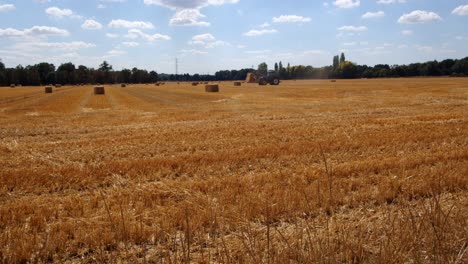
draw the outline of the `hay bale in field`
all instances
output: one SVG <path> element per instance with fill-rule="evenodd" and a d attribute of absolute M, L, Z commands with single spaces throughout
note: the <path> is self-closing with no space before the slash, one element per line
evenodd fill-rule
<path fill-rule="evenodd" d="M 192 86 L 196 86 L 200 83 L 197 82 L 194 82 L 193 81 Z"/>
<path fill-rule="evenodd" d="M 60 88 L 61 86 L 61 84 L 55 84 L 56 89 L 57 88 Z"/>
<path fill-rule="evenodd" d="M 234 82 L 234 86 L 240 86 L 243 84 L 240 82 Z"/>
<path fill-rule="evenodd" d="M 208 92 L 219 92 L 219 85 L 215 84 L 210 84 L 212 85 L 206 85 L 205 87 L 205 91 Z"/>
<path fill-rule="evenodd" d="M 52 93 L 53 92 L 53 88 L 51 86 L 47 86 L 46 88 L 45 86 L 45 93 Z"/>
<path fill-rule="evenodd" d="M 245 83 L 255 83 L 257 82 L 257 78 L 256 78 L 255 74 L 251 73 L 248 73 L 245 81 L 247 82 Z"/>
<path fill-rule="evenodd" d="M 121 84 L 121 88 L 125 88 L 126 86 L 126 84 Z"/>
<path fill-rule="evenodd" d="M 159 83 L 155 83 L 155 86 L 160 86 L 160 84 Z"/>
<path fill-rule="evenodd" d="M 10 84 L 10 88 L 15 88 L 17 86 L 14 84 Z"/>
<path fill-rule="evenodd" d="M 105 94 L 105 90 L 104 86 L 98 86 L 94 87 L 94 94 L 97 95 L 103 95 Z"/>
<path fill-rule="evenodd" d="M 331 82 L 336 82 L 336 80 L 331 80 Z"/>

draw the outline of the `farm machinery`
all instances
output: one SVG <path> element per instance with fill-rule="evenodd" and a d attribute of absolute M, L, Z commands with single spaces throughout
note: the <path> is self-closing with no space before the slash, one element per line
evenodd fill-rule
<path fill-rule="evenodd" d="M 258 73 L 259 72 L 253 73 L 248 73 L 247 75 L 246 82 L 249 83 L 257 83 L 260 85 L 268 85 L 266 84 L 275 85 L 279 85 L 280 83 L 280 79 L 278 75 L 275 71 L 269 71 L 266 75 Z"/>

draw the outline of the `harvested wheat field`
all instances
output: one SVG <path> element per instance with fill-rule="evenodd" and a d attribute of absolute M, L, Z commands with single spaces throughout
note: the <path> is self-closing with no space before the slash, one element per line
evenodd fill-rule
<path fill-rule="evenodd" d="M 94 95 L 93 86 L 63 86 L 46 95 L 42 87 L 0 87 L 0 258 L 3 263 L 49 262 L 64 263 L 124 262 L 135 263 L 468 263 L 468 78 L 409 79 L 286 81 L 277 87 L 248 84 L 236 88 L 232 82 L 220 82 L 220 93 L 205 93 L 204 84 L 194 87 L 189 83 L 167 83 L 163 86 L 145 85 L 105 85 L 105 95 Z"/>

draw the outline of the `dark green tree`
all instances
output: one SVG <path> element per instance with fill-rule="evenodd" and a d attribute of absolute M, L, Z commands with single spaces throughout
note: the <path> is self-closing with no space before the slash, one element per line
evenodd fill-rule
<path fill-rule="evenodd" d="M 263 75 L 267 75 L 268 71 L 268 65 L 264 62 L 258 65 L 258 69 L 257 70 L 259 74 Z"/>

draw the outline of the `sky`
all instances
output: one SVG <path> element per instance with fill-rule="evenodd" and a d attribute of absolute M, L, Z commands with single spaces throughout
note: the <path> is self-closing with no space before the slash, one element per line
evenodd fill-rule
<path fill-rule="evenodd" d="M 333 56 L 345 52 L 347 60 L 360 64 L 404 64 L 451 58 L 462 58 L 468 56 L 468 0 L 262 0 L 16 0 L 0 0 L 0 58 L 7 67 L 31 65 L 41 62 L 50 62 L 57 66 L 66 62 L 97 68 L 105 59 L 117 70 L 135 67 L 165 73 L 176 73 L 175 61 L 177 57 L 179 73 L 189 73 L 212 74 L 216 71 L 255 67 L 262 62 L 267 62 L 272 69 L 274 62 L 282 61 L 284 65 L 311 65 L 315 67 L 331 65 Z"/>

